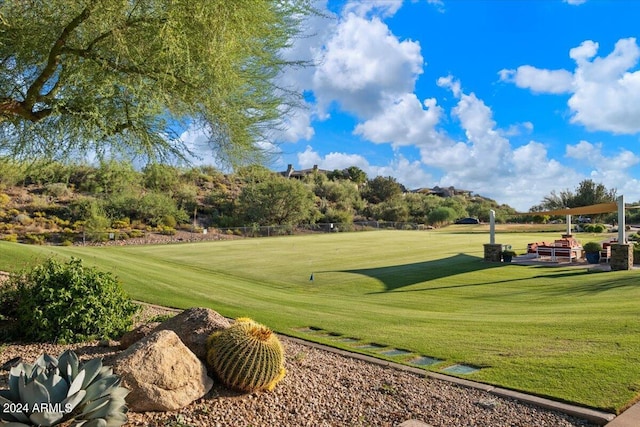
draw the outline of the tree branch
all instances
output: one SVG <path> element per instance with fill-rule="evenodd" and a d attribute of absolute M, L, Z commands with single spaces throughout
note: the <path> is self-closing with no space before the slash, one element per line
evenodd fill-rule
<path fill-rule="evenodd" d="M 40 93 L 45 84 L 54 73 L 58 67 L 62 51 L 71 33 L 83 22 L 89 17 L 92 8 L 95 4 L 96 0 L 92 0 L 88 6 L 65 27 L 49 52 L 47 63 L 41 72 L 28 89 L 23 104 L 25 109 L 32 110 L 35 103 L 40 100 Z"/>
<path fill-rule="evenodd" d="M 50 108 L 34 111 L 26 107 L 24 103 L 11 98 L 0 98 L 0 117 L 21 117 L 32 122 L 36 122 L 51 114 L 52 110 Z"/>

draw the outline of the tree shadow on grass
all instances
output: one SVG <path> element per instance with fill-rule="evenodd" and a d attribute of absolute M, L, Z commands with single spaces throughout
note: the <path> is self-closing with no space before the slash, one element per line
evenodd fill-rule
<path fill-rule="evenodd" d="M 379 280 L 384 284 L 385 288 L 384 292 L 396 291 L 402 288 L 429 281 L 435 280 L 460 274 L 490 269 L 503 266 L 503 264 L 497 263 L 484 262 L 482 258 L 460 253 L 450 257 L 436 260 L 400 265 L 376 268 L 349 270 L 340 270 L 334 272 L 358 274 L 370 277 Z M 464 286 L 474 286 L 472 285 L 457 285 L 453 287 Z"/>

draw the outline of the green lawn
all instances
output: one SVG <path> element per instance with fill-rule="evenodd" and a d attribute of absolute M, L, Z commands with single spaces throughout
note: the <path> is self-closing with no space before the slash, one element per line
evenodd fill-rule
<path fill-rule="evenodd" d="M 464 227 L 447 231 L 386 231 L 297 236 L 188 244 L 91 248 L 29 246 L 0 242 L 0 269 L 14 270 L 49 255 L 77 256 L 119 276 L 132 298 L 175 307 L 208 306 L 229 317 L 250 316 L 280 332 L 346 348 L 350 345 L 296 330 L 311 325 L 324 330 L 445 360 L 433 371 L 458 362 L 483 368 L 465 378 L 612 411 L 621 411 L 640 394 L 640 277 L 637 271 L 593 273 L 586 269 L 485 263 L 482 259 L 486 233 L 463 233 Z M 524 252 L 527 242 L 555 239 L 556 233 L 498 233 L 497 243 L 511 244 L 516 251 Z M 600 237 L 576 235 L 583 243 Z"/>

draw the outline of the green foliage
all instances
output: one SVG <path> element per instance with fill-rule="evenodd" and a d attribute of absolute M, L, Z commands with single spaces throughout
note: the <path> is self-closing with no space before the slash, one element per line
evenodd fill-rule
<path fill-rule="evenodd" d="M 50 195 L 58 198 L 71 196 L 72 192 L 65 183 L 49 183 L 45 185 L 45 190 L 46 194 Z"/>
<path fill-rule="evenodd" d="M 366 186 L 363 190 L 363 198 L 372 203 L 376 204 L 400 196 L 404 189 L 401 184 L 398 183 L 396 179 L 390 176 L 388 177 L 384 177 L 378 176 L 371 180 L 369 180 Z"/>
<path fill-rule="evenodd" d="M 594 252 L 598 252 L 602 250 L 602 246 L 599 242 L 591 241 L 592 242 L 588 242 L 583 245 L 583 250 L 587 253 Z"/>
<path fill-rule="evenodd" d="M 148 192 L 133 205 L 135 210 L 131 219 L 143 219 L 152 226 L 160 225 L 165 218 L 172 217 L 179 223 L 183 223 L 189 221 L 189 216 L 185 211 L 178 208 L 175 201 L 168 195 L 158 192 Z"/>
<path fill-rule="evenodd" d="M 159 314 L 150 318 L 148 322 L 151 323 L 156 323 L 154 322 L 161 323 L 172 318 L 176 315 L 174 314 Z"/>
<path fill-rule="evenodd" d="M 580 182 L 574 193 L 570 190 L 564 190 L 559 193 L 552 191 L 550 195 L 544 197 L 542 203 L 534 210 L 552 210 L 585 206 L 602 203 L 613 202 L 616 200 L 616 189 L 608 189 L 602 184 L 596 184 L 591 178 Z M 597 218 L 603 215 L 596 215 Z M 603 218 L 599 218 L 601 221 Z"/>
<path fill-rule="evenodd" d="M 348 179 L 357 184 L 357 185 L 361 185 L 367 182 L 367 176 L 365 172 L 361 169 L 355 166 L 351 166 L 346 169 L 347 176 L 348 174 Z"/>
<path fill-rule="evenodd" d="M 435 225 L 440 225 L 449 223 L 453 221 L 457 216 L 457 214 L 452 208 L 443 206 L 435 209 L 430 212 L 427 217 L 430 224 Z"/>
<path fill-rule="evenodd" d="M 178 168 L 169 165 L 153 163 L 146 166 L 143 170 L 143 183 L 146 189 L 160 192 L 171 193 L 176 189 L 179 183 L 179 178 L 180 172 Z"/>
<path fill-rule="evenodd" d="M 353 222 L 353 215 L 349 211 L 341 210 L 336 209 L 331 207 L 327 207 L 321 217 L 319 222 L 326 223 L 331 223 L 348 224 Z"/>
<path fill-rule="evenodd" d="M 43 234 L 35 233 L 27 233 L 24 235 L 24 239 L 25 243 L 31 244 L 40 245 L 44 244 L 45 241 L 47 236 Z"/>
<path fill-rule="evenodd" d="M 396 222 L 406 222 L 409 218 L 409 209 L 405 201 L 401 196 L 397 196 L 383 201 L 383 202 L 370 206 L 369 210 L 372 216 L 377 220 Z"/>
<path fill-rule="evenodd" d="M 140 186 L 141 174 L 133 168 L 132 164 L 127 162 L 112 160 L 101 161 L 97 168 L 89 167 L 84 171 L 85 174 L 82 180 L 76 184 L 81 191 L 90 193 L 94 195 L 105 195 L 126 193 L 130 193 L 136 190 Z"/>
<path fill-rule="evenodd" d="M 162 225 L 179 229 L 195 220 L 202 225 L 214 225 L 222 228 L 246 226 L 253 223 L 261 225 L 294 225 L 319 222 L 348 223 L 370 219 L 397 222 L 436 223 L 439 212 L 431 213 L 436 209 L 445 207 L 457 212 L 451 219 L 472 216 L 488 221 L 488 209 L 495 209 L 497 222 L 504 222 L 513 209 L 482 197 L 444 197 L 414 192 L 401 193 L 404 188 L 392 178 L 378 177 L 359 187 L 357 183 L 366 175 L 356 167 L 330 173 L 331 179 L 320 172 L 309 174 L 303 180 L 287 179 L 259 165 L 238 168 L 236 172 L 225 175 L 211 167 L 185 169 L 163 164 L 146 165 L 143 173 L 135 170 L 130 162 L 110 160 L 101 162 L 98 167 L 82 164 L 67 164 L 52 162 L 37 162 L 31 165 L 24 162 L 12 164 L 18 169 L 24 169 L 25 181 L 38 183 L 17 191 L 28 191 L 29 204 L 15 209 L 16 202 L 9 197 L 0 213 L 0 231 L 16 231 L 20 240 L 25 240 L 26 227 L 30 226 L 29 232 L 36 234 L 44 228 L 55 233 L 66 232 L 65 238 L 76 239 L 70 233 L 87 232 L 89 239 L 99 241 L 107 239 L 110 226 L 126 230 L 131 222 L 141 229 L 153 230 Z"/>
<path fill-rule="evenodd" d="M 2 240 L 5 241 L 15 243 L 19 242 L 18 241 L 18 235 L 14 233 L 10 233 L 12 234 L 7 234 L 3 236 Z"/>
<path fill-rule="evenodd" d="M 604 233 L 607 229 L 605 225 L 601 224 L 585 224 L 581 226 L 585 232 L 592 233 Z"/>
<path fill-rule="evenodd" d="M 75 352 L 67 350 L 57 358 L 43 353 L 33 365 L 22 362 L 10 369 L 8 380 L 9 389 L 0 390 L 0 400 L 6 409 L 0 412 L 0 420 L 14 427 L 43 426 L 59 426 L 79 427 L 83 425 L 90 426 L 118 427 L 127 422 L 125 397 L 130 391 L 120 385 L 120 377 L 114 374 L 110 367 L 102 365 L 102 359 L 93 359 L 81 364 Z M 12 407 L 17 408 L 14 412 L 7 409 Z"/>
<path fill-rule="evenodd" d="M 76 342 L 97 338 L 106 338 L 115 337 L 131 328 L 133 315 L 138 311 L 139 307 L 130 301 L 122 289 L 121 285 L 111 274 L 100 272 L 96 269 L 83 266 L 80 259 L 74 258 L 63 264 L 51 258 L 23 274 L 11 276 L 10 282 L 15 290 L 16 312 L 8 314 L 14 315 L 20 325 L 20 332 L 24 338 L 39 341 Z M 12 297 L 10 292 L 7 298 Z"/>
<path fill-rule="evenodd" d="M 0 186 L 15 186 L 24 181 L 24 166 L 20 163 L 11 158 L 7 157 L 0 157 Z"/>
<path fill-rule="evenodd" d="M 88 238 L 93 241 L 104 241 L 108 238 L 106 233 L 111 224 L 111 220 L 106 215 L 103 208 L 98 202 L 93 202 L 89 208 L 89 216 L 85 219 L 84 226 L 84 230 Z"/>
<path fill-rule="evenodd" d="M 229 2 L 225 0 L 198 2 L 164 0 L 99 2 L 70 2 L 66 0 L 50 0 L 35 7 L 31 2 L 14 1 L 0 2 L 1 59 L 0 98 L 7 100 L 0 104 L 0 130 L 6 137 L 0 143 L 0 149 L 20 155 L 64 156 L 71 152 L 92 152 L 102 156 L 123 153 L 127 155 L 141 154 L 152 158 L 183 157 L 189 148 L 181 141 L 177 123 L 186 123 L 205 132 L 209 146 L 221 157 L 235 160 L 254 159 L 258 149 L 254 143 L 266 137 L 266 132 L 278 126 L 283 116 L 283 106 L 295 105 L 301 95 L 278 87 L 274 78 L 290 66 L 302 65 L 300 61 L 289 61 L 280 55 L 299 31 L 301 21 L 312 11 L 307 0 L 279 2 L 267 0 Z"/>
<path fill-rule="evenodd" d="M 207 341 L 207 362 L 226 386 L 239 391 L 250 392 L 273 389 L 286 373 L 284 366 L 284 351 L 276 335 L 267 327 L 247 318 L 238 318 L 235 323 L 228 328 L 214 332 Z"/>
<path fill-rule="evenodd" d="M 169 226 L 161 225 L 159 228 L 160 234 L 165 235 L 172 236 L 176 234 L 176 229 Z"/>
<path fill-rule="evenodd" d="M 311 220 L 311 216 L 315 215 L 314 206 L 314 196 L 310 189 L 299 181 L 288 179 L 271 173 L 260 182 L 249 182 L 243 188 L 238 201 L 238 208 L 247 223 L 257 223 L 261 225 L 283 225 L 287 224 L 294 225 Z"/>

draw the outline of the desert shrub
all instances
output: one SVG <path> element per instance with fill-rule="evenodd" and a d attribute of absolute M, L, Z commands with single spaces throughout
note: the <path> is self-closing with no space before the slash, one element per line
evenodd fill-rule
<path fill-rule="evenodd" d="M 17 286 L 16 282 L 12 280 L 9 280 L 4 282 L 0 288 L 0 316 L 5 319 L 10 318 L 15 318 L 17 315 L 18 295 L 17 290 Z"/>
<path fill-rule="evenodd" d="M 129 238 L 137 238 L 144 237 L 145 233 L 143 230 L 135 229 L 133 229 L 129 231 L 128 230 L 127 234 Z"/>
<path fill-rule="evenodd" d="M 25 226 L 30 224 L 33 223 L 33 219 L 28 215 L 23 213 L 19 213 L 21 214 L 16 215 L 14 219 L 15 222 Z"/>
<path fill-rule="evenodd" d="M 592 233 L 602 233 L 606 231 L 606 227 L 602 224 L 585 224 L 584 226 L 583 224 L 583 229 L 585 232 Z"/>
<path fill-rule="evenodd" d="M 63 197 L 67 197 L 71 196 L 73 192 L 68 188 L 67 184 L 63 183 L 50 183 L 45 185 L 45 194 L 59 198 Z"/>
<path fill-rule="evenodd" d="M 166 313 L 168 314 L 159 314 L 152 317 L 147 321 L 150 323 L 154 323 L 156 322 L 161 323 L 169 319 L 173 318 L 176 314 L 170 314 Z"/>
<path fill-rule="evenodd" d="M 162 225 L 163 226 L 159 226 L 159 230 L 160 234 L 165 235 L 172 236 L 176 234 L 176 229 L 168 226 Z"/>
<path fill-rule="evenodd" d="M 109 273 L 101 272 L 94 268 L 83 266 L 81 259 L 73 258 L 64 264 L 52 258 L 26 272 L 12 277 L 9 282 L 15 288 L 16 310 L 13 314 L 20 325 L 21 336 L 27 339 L 44 342 L 52 341 L 62 343 L 83 341 L 98 338 L 114 338 L 131 328 L 133 316 L 139 309 L 125 294 L 119 282 Z"/>
<path fill-rule="evenodd" d="M 0 193 L 0 207 L 9 203 L 11 199 L 8 195 L 4 193 Z"/>
<path fill-rule="evenodd" d="M 55 224 L 61 227 L 67 227 L 70 225 L 70 221 L 65 219 L 62 219 L 57 216 L 52 216 L 51 219 Z"/>
<path fill-rule="evenodd" d="M 42 245 L 46 240 L 47 236 L 43 234 L 33 233 L 27 233 L 24 235 L 24 239 L 25 243 L 31 244 Z"/>
<path fill-rule="evenodd" d="M 129 228 L 131 225 L 130 219 L 127 216 L 126 218 L 115 220 L 111 223 L 112 228 L 119 229 Z"/>
<path fill-rule="evenodd" d="M 172 215 L 166 214 L 168 215 L 164 215 L 160 221 L 160 225 L 172 228 L 175 228 L 178 224 L 176 218 Z"/>
<path fill-rule="evenodd" d="M 8 234 L 3 236 L 2 240 L 5 241 L 9 242 L 16 243 L 18 242 L 18 238 L 17 234 L 15 234 L 11 233 L 13 234 Z"/>

